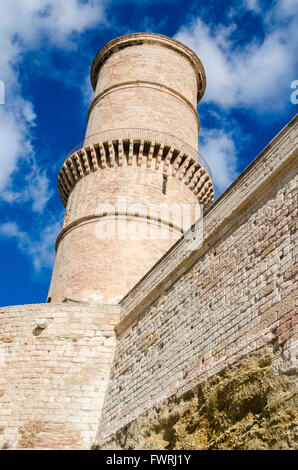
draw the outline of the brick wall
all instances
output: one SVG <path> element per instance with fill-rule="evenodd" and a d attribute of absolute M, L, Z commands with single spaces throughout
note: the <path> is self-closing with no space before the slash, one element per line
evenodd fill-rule
<path fill-rule="evenodd" d="M 117 326 L 118 342 L 111 378 L 99 428 L 97 444 L 103 443 L 118 430 L 158 403 L 173 395 L 179 395 L 201 383 L 246 355 L 270 342 L 282 350 L 282 361 L 275 365 L 277 370 L 293 368 L 296 364 L 295 348 L 297 344 L 297 326 L 295 322 L 295 298 L 297 294 L 297 283 L 295 279 L 297 268 L 296 226 L 297 208 L 297 177 L 294 164 L 297 153 L 297 117 L 292 120 L 206 213 L 204 219 L 204 239 L 201 247 L 192 252 L 186 251 L 186 239 L 181 239 L 150 271 L 131 291 L 122 302 L 122 319 Z"/>
<path fill-rule="evenodd" d="M 119 319 L 119 306 L 114 306 L 63 303 L 59 304 L 39 304 L 0 308 L 0 448 L 17 448 L 88 449 L 94 441 L 115 346 L 114 326 Z M 49 324 L 43 331 L 36 326 L 35 319 L 46 318 Z"/>

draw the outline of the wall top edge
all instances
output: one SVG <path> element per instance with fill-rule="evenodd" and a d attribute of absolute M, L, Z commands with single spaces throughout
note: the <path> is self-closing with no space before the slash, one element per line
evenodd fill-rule
<path fill-rule="evenodd" d="M 204 94 L 206 87 L 206 74 L 202 62 L 194 51 L 184 44 L 177 40 L 164 35 L 153 33 L 145 33 L 134 33 L 125 35 L 115 38 L 103 46 L 95 57 L 91 66 L 90 77 L 93 89 L 95 90 L 98 76 L 100 68 L 106 59 L 113 53 L 125 47 L 136 45 L 139 45 L 145 42 L 148 43 L 155 43 L 172 49 L 184 55 L 192 64 L 195 70 L 197 78 L 198 96 L 198 102 Z"/>

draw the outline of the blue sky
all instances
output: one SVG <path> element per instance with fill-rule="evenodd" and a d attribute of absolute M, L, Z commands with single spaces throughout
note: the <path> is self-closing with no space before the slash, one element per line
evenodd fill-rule
<path fill-rule="evenodd" d="M 0 33 L 0 81 L 5 85 L 5 103 L 0 105 L 0 306 L 45 302 L 54 260 L 54 243 L 62 222 L 64 210 L 57 193 L 57 174 L 69 149 L 84 137 L 88 105 L 93 97 L 89 77 L 90 65 L 98 50 L 107 42 L 117 36 L 133 32 L 151 31 L 173 37 L 190 46 L 200 57 L 205 67 L 207 78 L 207 90 L 198 108 L 201 124 L 199 141 L 200 151 L 212 169 L 217 197 L 297 112 L 297 105 L 291 101 L 291 82 L 297 79 L 297 14 L 298 0 L 248 0 L 242 1 L 202 0 L 109 0 L 1 0 L 0 7 L 1 24 Z"/>

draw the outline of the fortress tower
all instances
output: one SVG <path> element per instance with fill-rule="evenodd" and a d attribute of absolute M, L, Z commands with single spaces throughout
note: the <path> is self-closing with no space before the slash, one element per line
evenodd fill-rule
<path fill-rule="evenodd" d="M 117 303 L 187 229 L 196 217 L 195 208 L 199 203 L 206 207 L 213 201 L 213 187 L 207 165 L 198 158 L 199 118 L 196 107 L 204 92 L 206 83 L 204 68 L 195 53 L 183 44 L 169 37 L 148 33 L 137 33 L 116 38 L 103 47 L 94 59 L 91 69 L 91 80 L 95 95 L 88 112 L 88 122 L 85 140 L 68 155 L 59 173 L 59 193 L 66 210 L 63 226 L 56 243 L 57 255 L 47 302 L 59 302 L 67 298 L 90 302 Z"/>
<path fill-rule="evenodd" d="M 195 108 L 205 89 L 204 69 L 198 57 L 184 45 L 168 37 L 152 34 L 140 33 L 120 37 L 107 44 L 96 57 L 91 68 L 91 79 L 96 94 L 88 114 L 86 138 L 69 153 L 59 173 L 59 192 L 66 209 L 63 226 L 56 243 L 57 255 L 47 303 L 0 307 L 0 449 L 144 449 L 296 449 L 294 419 L 297 407 L 294 394 L 297 368 L 297 237 L 295 228 L 297 216 L 297 155 L 298 119 L 296 115 L 213 204 L 213 189 L 210 173 L 198 153 L 199 119 Z M 189 237 L 181 236 L 194 220 L 198 206 L 205 209 L 202 243 L 198 249 L 189 250 Z M 201 235 L 201 224 L 195 224 L 189 233 L 197 240 Z M 62 302 L 68 298 L 79 302 Z"/>

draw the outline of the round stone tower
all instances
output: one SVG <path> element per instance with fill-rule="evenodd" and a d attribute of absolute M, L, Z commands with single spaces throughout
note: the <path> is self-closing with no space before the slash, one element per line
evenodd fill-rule
<path fill-rule="evenodd" d="M 95 95 L 88 112 L 88 125 L 85 139 L 70 152 L 61 168 L 58 178 L 59 193 L 66 210 L 63 226 L 56 243 L 57 254 L 48 299 L 52 302 L 59 302 L 67 298 L 90 302 L 117 303 L 160 258 L 194 221 L 198 214 L 196 209 L 200 203 L 206 208 L 212 203 L 214 194 L 212 182 L 207 165 L 198 158 L 199 118 L 196 107 L 205 90 L 205 72 L 200 60 L 192 50 L 172 38 L 150 33 L 137 33 L 116 38 L 103 47 L 94 59 L 91 69 L 91 79 Z"/>

